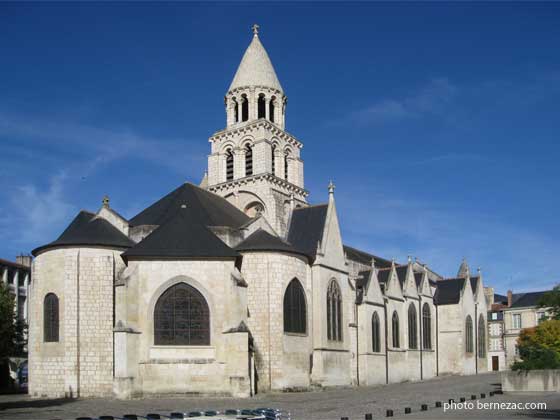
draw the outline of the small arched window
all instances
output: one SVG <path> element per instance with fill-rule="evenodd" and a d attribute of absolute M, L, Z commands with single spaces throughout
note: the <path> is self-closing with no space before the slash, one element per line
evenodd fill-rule
<path fill-rule="evenodd" d="M 275 112 L 275 99 L 277 99 L 273 96 L 270 101 L 269 104 L 269 119 L 271 122 L 275 122 L 274 114 Z"/>
<path fill-rule="evenodd" d="M 422 311 L 422 327 L 423 337 L 422 335 L 423 347 L 425 349 L 432 349 L 431 340 L 431 312 L 428 303 L 424 303 Z"/>
<path fill-rule="evenodd" d="M 253 175 L 253 153 L 251 145 L 247 144 L 245 147 L 245 176 L 249 176 Z"/>
<path fill-rule="evenodd" d="M 480 315 L 478 325 L 478 358 L 482 358 L 486 356 L 486 328 L 484 318 L 482 315 Z"/>
<path fill-rule="evenodd" d="M 275 163 L 276 159 L 275 154 L 276 156 L 276 145 L 273 144 L 271 148 L 271 171 L 274 176 L 276 167 Z"/>
<path fill-rule="evenodd" d="M 241 113 L 242 121 L 247 121 L 249 118 L 249 103 L 247 99 L 246 95 L 242 95 L 241 100 Z"/>
<path fill-rule="evenodd" d="M 307 328 L 305 294 L 301 284 L 295 277 L 289 284 L 285 292 L 283 304 L 284 316 L 284 332 L 306 334 Z"/>
<path fill-rule="evenodd" d="M 48 293 L 44 299 L 44 342 L 59 342 L 59 300 L 57 296 L 53 293 Z"/>
<path fill-rule="evenodd" d="M 372 351 L 375 352 L 379 352 L 381 351 L 381 347 L 380 336 L 381 338 L 380 329 L 380 321 L 377 312 L 374 312 L 372 318 Z"/>
<path fill-rule="evenodd" d="M 226 181 L 230 181 L 233 180 L 234 176 L 234 160 L 233 151 L 229 148 L 226 152 Z"/>
<path fill-rule="evenodd" d="M 206 301 L 202 294 L 195 288 L 185 283 L 178 283 L 165 291 L 159 298 L 156 303 L 154 313 L 154 345 L 210 345 L 210 315 L 208 306 Z"/>
<path fill-rule="evenodd" d="M 284 162 L 284 176 L 285 180 L 289 180 L 289 162 L 290 154 L 289 150 L 287 150 L 285 151 Z"/>
<path fill-rule="evenodd" d="M 337 341 L 342 341 L 342 301 L 341 292 L 336 280 L 332 279 L 327 290 L 327 322 L 328 340 Z"/>
<path fill-rule="evenodd" d="M 392 317 L 392 342 L 393 348 L 400 348 L 399 325 L 399 318 L 397 312 L 398 311 L 394 311 Z"/>
<path fill-rule="evenodd" d="M 258 118 L 265 118 L 266 114 L 266 105 L 265 98 L 264 94 L 259 94 L 258 99 L 257 105 L 258 113 Z"/>
<path fill-rule="evenodd" d="M 408 311 L 408 339 L 409 349 L 418 349 L 417 330 L 417 317 L 416 310 L 414 304 L 410 304 Z"/>
<path fill-rule="evenodd" d="M 236 99 L 237 98 L 233 98 L 234 117 L 234 121 L 235 123 L 239 122 L 239 104 Z"/>
<path fill-rule="evenodd" d="M 465 345 L 466 353 L 472 353 L 474 349 L 473 348 L 473 326 L 472 319 L 470 315 L 468 315 L 466 319 L 465 326 Z"/>

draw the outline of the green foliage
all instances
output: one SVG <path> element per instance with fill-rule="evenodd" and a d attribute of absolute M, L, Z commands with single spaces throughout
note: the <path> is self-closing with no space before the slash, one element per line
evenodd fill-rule
<path fill-rule="evenodd" d="M 550 315 L 551 313 L 550 319 L 560 320 L 560 285 L 556 285 L 551 291 L 545 293 L 539 302 L 539 307 L 549 308 Z"/>
<path fill-rule="evenodd" d="M 0 359 L 10 356 L 20 356 L 24 355 L 23 349 L 25 344 L 24 340 L 26 328 L 25 322 L 16 319 L 14 298 L 9 292 L 8 287 L 0 281 Z"/>
<path fill-rule="evenodd" d="M 557 369 L 560 369 L 560 320 L 549 320 L 541 322 L 537 327 L 522 330 L 517 343 L 520 356 L 522 360 L 513 364 L 512 369 L 515 370 Z"/>

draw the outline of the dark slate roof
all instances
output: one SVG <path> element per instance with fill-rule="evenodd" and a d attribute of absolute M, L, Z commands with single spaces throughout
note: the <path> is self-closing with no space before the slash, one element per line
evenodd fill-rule
<path fill-rule="evenodd" d="M 190 216 L 206 226 L 224 226 L 236 228 L 249 221 L 250 218 L 230 203 L 225 199 L 215 194 L 200 188 L 190 183 L 185 183 L 156 202 L 132 218 L 129 222 L 130 226 L 149 225 L 162 225 L 176 214 L 182 205 L 186 205 L 191 210 Z"/>
<path fill-rule="evenodd" d="M 292 245 L 273 235 L 262 229 L 258 229 L 235 247 L 236 251 L 279 251 L 291 253 L 301 254 L 303 253 L 292 246 Z"/>
<path fill-rule="evenodd" d="M 477 290 L 478 282 L 478 277 L 470 277 L 471 288 L 473 291 L 474 294 Z"/>
<path fill-rule="evenodd" d="M 456 278 L 452 279 L 448 279 L 442 280 L 437 282 L 437 287 L 434 298 L 434 303 L 438 305 L 456 304 L 459 303 L 462 289 L 463 289 L 465 282 L 465 278 Z"/>
<path fill-rule="evenodd" d="M 404 287 L 404 283 L 405 283 L 408 266 L 404 265 L 402 266 L 397 266 L 396 269 L 397 275 L 402 288 Z"/>
<path fill-rule="evenodd" d="M 301 252 L 310 257 L 310 259 L 315 260 L 318 243 L 322 238 L 322 234 L 325 227 L 328 204 L 324 204 L 306 207 L 296 208 L 292 214 L 287 240 L 297 249 Z"/>
<path fill-rule="evenodd" d="M 514 301 L 510 308 L 518 308 L 523 307 L 538 306 L 539 301 L 542 297 L 548 291 L 540 291 L 538 292 L 522 293 L 514 295 Z"/>
<path fill-rule="evenodd" d="M 174 216 L 156 229 L 143 240 L 122 254 L 124 260 L 132 258 L 214 258 L 219 259 L 236 257 L 240 255 L 224 243 L 206 227 L 197 221 L 196 217 L 191 214 L 198 210 L 187 207 L 179 209 Z"/>
<path fill-rule="evenodd" d="M 414 275 L 415 282 L 417 287 L 420 287 L 422 281 L 423 275 L 423 273 L 419 272 L 415 272 Z"/>
<path fill-rule="evenodd" d="M 82 210 L 59 237 L 58 239 L 46 245 L 36 248 L 31 253 L 36 256 L 40 252 L 49 248 L 63 246 L 102 246 L 122 248 L 129 248 L 135 244 L 130 239 L 105 219 L 98 217 L 93 213 Z"/>
<path fill-rule="evenodd" d="M 391 261 L 377 256 L 357 249 L 347 245 L 344 245 L 344 250 L 346 254 L 349 259 L 365 265 L 371 265 L 372 257 L 375 261 L 375 266 L 378 268 L 391 268 Z"/>
<path fill-rule="evenodd" d="M 371 274 L 371 270 L 363 270 L 358 273 L 358 276 L 356 280 L 356 287 L 363 288 L 365 288 L 369 280 Z"/>
<path fill-rule="evenodd" d="M 508 298 L 507 300 L 507 296 L 502 295 L 494 293 L 494 302 L 497 303 L 503 303 L 507 304 Z"/>
<path fill-rule="evenodd" d="M 387 269 L 380 269 L 378 272 L 378 279 L 379 283 L 381 283 L 385 284 L 388 282 L 390 273 L 391 273 L 391 269 L 389 268 L 385 268 Z"/>

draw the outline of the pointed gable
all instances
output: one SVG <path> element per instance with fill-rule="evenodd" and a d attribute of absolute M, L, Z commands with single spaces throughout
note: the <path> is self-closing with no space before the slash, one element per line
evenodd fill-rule
<path fill-rule="evenodd" d="M 103 218 L 97 216 L 93 213 L 82 210 L 73 220 L 60 236 L 54 241 L 46 245 L 36 248 L 32 252 L 35 256 L 40 252 L 49 248 L 64 246 L 100 246 L 122 248 L 128 248 L 134 245 L 132 241 L 113 225 Z"/>
<path fill-rule="evenodd" d="M 183 204 L 189 208 L 190 217 L 194 218 L 202 224 L 206 226 L 222 226 L 236 228 L 248 222 L 250 218 L 225 199 L 215 194 L 200 188 L 190 183 L 185 183 L 165 196 L 132 218 L 129 222 L 130 226 L 151 225 L 162 225 L 176 214 Z"/>
<path fill-rule="evenodd" d="M 239 256 L 237 252 L 229 247 L 198 221 L 196 215 L 192 215 L 194 211 L 186 207 L 180 209 L 162 225 L 155 230 L 143 240 L 125 252 L 122 257 L 126 261 L 132 258 L 203 258 L 227 259 Z"/>

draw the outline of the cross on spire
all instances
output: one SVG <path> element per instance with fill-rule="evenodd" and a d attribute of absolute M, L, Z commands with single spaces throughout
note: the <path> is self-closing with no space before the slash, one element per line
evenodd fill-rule
<path fill-rule="evenodd" d="M 259 31 L 260 27 L 259 25 L 255 23 L 252 27 L 252 30 L 255 36 L 258 36 Z"/>

